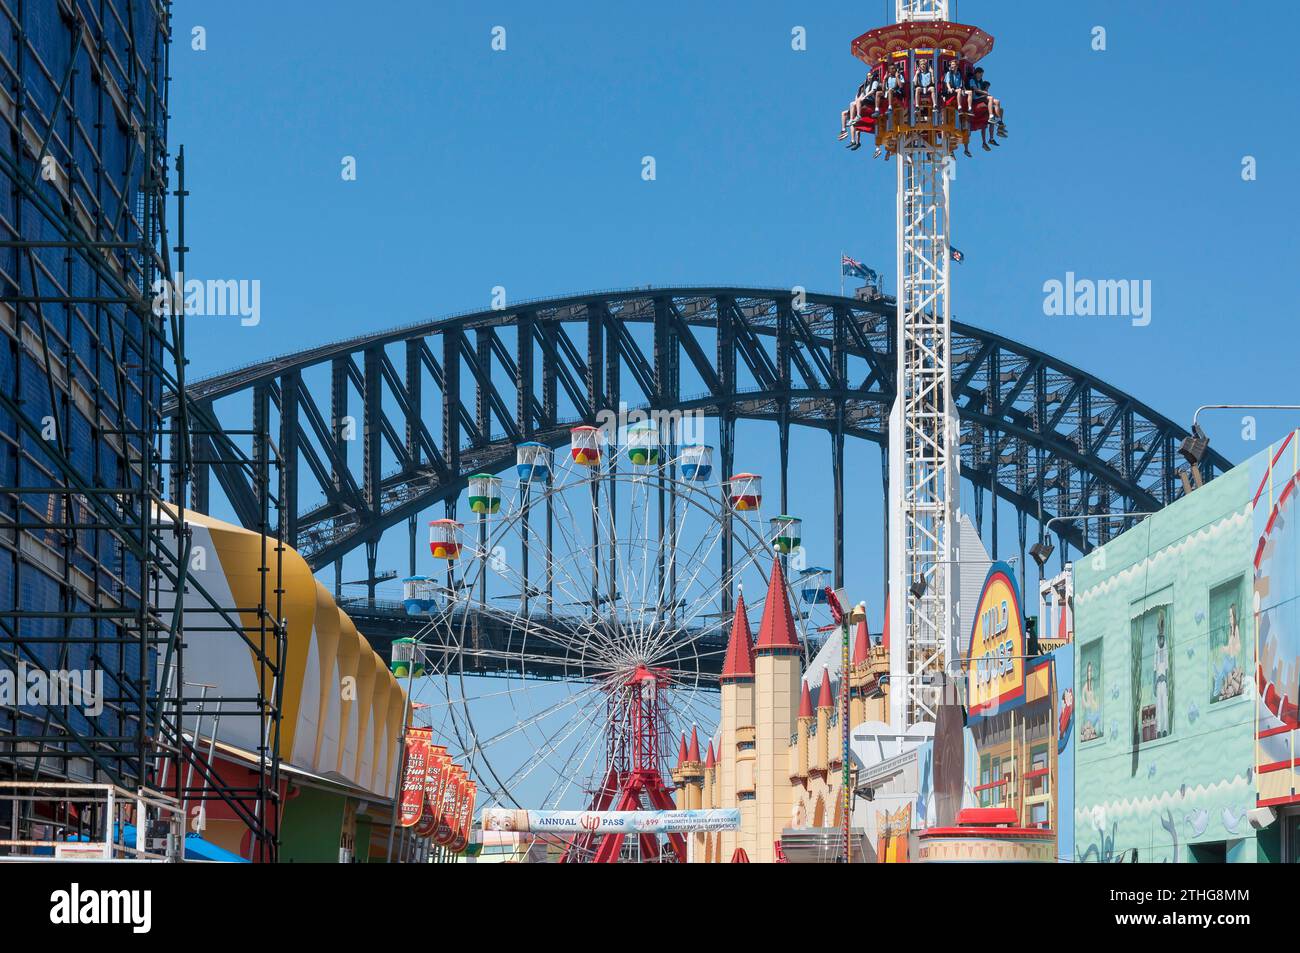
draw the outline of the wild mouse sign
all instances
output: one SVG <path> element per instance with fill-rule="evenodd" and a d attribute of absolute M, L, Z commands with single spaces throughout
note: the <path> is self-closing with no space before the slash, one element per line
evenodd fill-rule
<path fill-rule="evenodd" d="M 1019 591 L 1011 567 L 1000 561 L 992 566 L 984 584 L 967 654 L 967 703 L 969 716 L 976 717 L 995 713 L 1002 707 L 1022 700 L 1025 692 L 1025 638 Z"/>

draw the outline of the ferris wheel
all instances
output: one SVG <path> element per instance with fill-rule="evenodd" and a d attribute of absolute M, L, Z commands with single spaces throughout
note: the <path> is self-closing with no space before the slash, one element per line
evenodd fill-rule
<path fill-rule="evenodd" d="M 717 680 L 732 624 L 731 592 L 765 593 L 772 556 L 798 550 L 799 520 L 786 516 L 762 519 L 762 477 L 748 472 L 722 478 L 714 472 L 710 446 L 673 446 L 654 425 L 633 426 L 613 442 L 595 427 L 574 427 L 567 454 L 536 443 L 519 444 L 513 480 L 486 473 L 470 477 L 466 518 L 430 522 L 430 553 L 440 565 L 434 576 L 408 580 L 408 594 L 429 610 L 429 624 L 418 640 L 420 685 L 413 695 L 425 720 L 470 770 L 479 784 L 480 806 L 548 810 L 608 810 L 664 807 L 668 759 L 683 734 L 713 735 L 718 717 Z M 641 779 L 638 792 L 626 789 L 634 773 Z M 596 851 L 589 842 L 566 853 Z"/>

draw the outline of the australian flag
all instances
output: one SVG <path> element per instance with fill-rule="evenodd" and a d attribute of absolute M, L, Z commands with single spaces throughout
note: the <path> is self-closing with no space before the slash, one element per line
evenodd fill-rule
<path fill-rule="evenodd" d="M 950 257 L 952 261 L 959 264 L 963 262 L 965 257 L 962 251 L 954 246 L 950 246 Z"/>
<path fill-rule="evenodd" d="M 872 269 L 846 255 L 842 255 L 841 268 L 842 276 L 859 278 L 870 281 L 876 279 L 877 275 Z"/>

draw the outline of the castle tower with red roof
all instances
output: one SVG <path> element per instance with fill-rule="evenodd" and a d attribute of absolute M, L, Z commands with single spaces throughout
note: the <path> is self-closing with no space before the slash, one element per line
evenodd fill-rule
<path fill-rule="evenodd" d="M 839 745 L 832 746 L 830 742 L 831 726 L 831 716 L 835 706 L 834 696 L 832 692 L 829 670 L 823 668 L 816 706 L 816 740 L 812 769 L 818 772 L 824 777 L 830 769 L 832 748 L 838 751 Z"/>
<path fill-rule="evenodd" d="M 755 828 L 757 842 L 755 851 L 747 851 L 755 862 L 776 862 L 776 841 L 791 822 L 794 790 L 790 783 L 790 739 L 795 730 L 797 705 L 800 695 L 802 649 L 798 638 L 780 557 L 774 559 L 757 642 L 754 649 L 754 731 L 757 816 Z"/>
<path fill-rule="evenodd" d="M 721 697 L 720 748 L 718 753 L 716 803 L 721 808 L 738 808 L 741 813 L 741 830 L 722 832 L 720 857 L 731 857 L 737 847 L 743 847 L 751 855 L 756 848 L 754 836 L 756 820 L 754 753 L 754 723 L 755 664 L 754 649 L 743 593 L 738 598 L 720 680 Z"/>
<path fill-rule="evenodd" d="M 719 807 L 718 798 L 717 763 L 713 738 L 708 741 L 707 753 L 704 764 L 703 805 L 704 809 L 713 809 Z M 708 863 L 718 862 L 720 847 L 720 832 L 709 832 L 701 836 L 704 844 L 703 862 Z"/>
<path fill-rule="evenodd" d="M 807 781 L 810 769 L 810 738 L 815 718 L 810 690 L 807 682 L 801 682 L 799 706 L 795 724 L 796 745 L 789 750 L 790 780 L 792 784 L 802 784 Z"/>

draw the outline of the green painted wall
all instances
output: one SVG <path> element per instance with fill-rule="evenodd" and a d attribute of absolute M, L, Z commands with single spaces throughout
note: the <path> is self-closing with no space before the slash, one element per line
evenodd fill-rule
<path fill-rule="evenodd" d="M 1083 732 L 1091 715 L 1099 737 L 1088 741 L 1079 733 L 1076 748 L 1076 859 L 1108 861 L 1135 848 L 1141 862 L 1202 860 L 1216 851 L 1190 846 L 1226 841 L 1228 861 L 1255 861 L 1256 835 L 1244 816 L 1256 801 L 1251 775 L 1254 755 L 1254 682 L 1225 672 L 1253 673 L 1254 638 L 1250 602 L 1254 534 L 1250 506 L 1250 465 L 1242 465 L 1216 479 L 1080 560 L 1075 566 L 1076 716 Z M 1227 605 L 1239 602 L 1239 653 L 1230 657 L 1225 648 Z M 1164 666 L 1155 645 L 1162 622 L 1169 646 Z M 1094 672 L 1091 707 L 1085 685 L 1089 661 Z M 1162 707 L 1155 698 L 1162 668 L 1166 689 Z"/>
<path fill-rule="evenodd" d="M 354 852 L 354 863 L 371 863 L 371 838 L 375 825 L 368 819 L 358 815 L 356 823 L 355 845 Z"/>
<path fill-rule="evenodd" d="M 299 788 L 300 793 L 286 803 L 281 825 L 280 863 L 337 863 L 339 858 L 339 846 L 344 815 L 345 796 L 312 788 Z"/>

